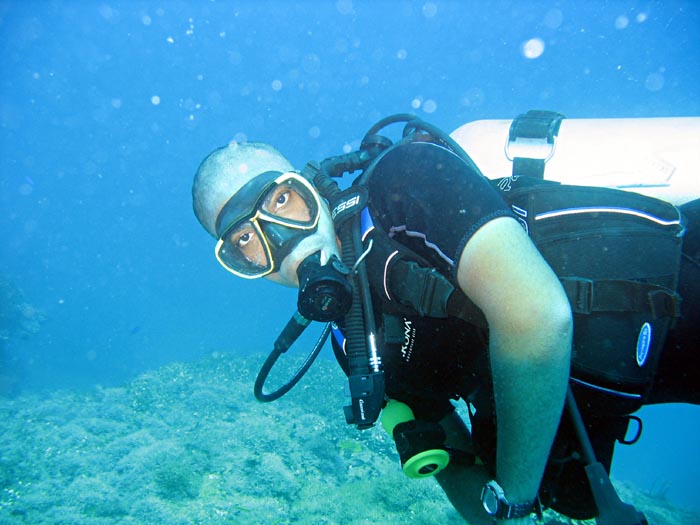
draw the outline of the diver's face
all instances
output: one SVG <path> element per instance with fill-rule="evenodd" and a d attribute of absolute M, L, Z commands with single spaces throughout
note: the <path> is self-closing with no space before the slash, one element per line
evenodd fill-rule
<path fill-rule="evenodd" d="M 291 253 L 284 258 L 278 271 L 268 274 L 264 278 L 278 284 L 290 287 L 299 287 L 299 282 L 297 272 L 299 266 L 307 257 L 321 251 L 321 264 L 324 265 L 334 255 L 340 258 L 340 243 L 335 231 L 328 207 L 322 200 L 317 230 L 300 241 Z"/>

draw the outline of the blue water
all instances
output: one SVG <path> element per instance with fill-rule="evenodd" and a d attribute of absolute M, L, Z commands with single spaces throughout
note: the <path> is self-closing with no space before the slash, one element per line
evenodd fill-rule
<path fill-rule="evenodd" d="M 215 351 L 253 352 L 269 349 L 276 330 L 292 311 L 295 294 L 270 284 L 241 282 L 217 267 L 212 242 L 191 213 L 190 185 L 199 161 L 214 147 L 245 138 L 273 143 L 298 166 L 354 147 L 372 122 L 391 113 L 412 111 L 449 131 L 476 118 L 510 118 L 531 108 L 555 109 L 572 118 L 683 116 L 700 114 L 700 4 L 693 1 L 525 1 L 499 2 L 455 1 L 161 1 L 0 1 L 0 271 L 9 275 L 46 317 L 38 334 L 5 342 L 1 364 L 24 390 L 68 388 L 121 384 L 139 373 L 176 360 L 191 360 Z M 643 442 L 619 452 L 613 474 L 653 491 L 667 483 L 670 500 L 696 508 L 700 455 L 695 447 L 700 419 L 696 407 L 664 407 L 650 412 Z"/>

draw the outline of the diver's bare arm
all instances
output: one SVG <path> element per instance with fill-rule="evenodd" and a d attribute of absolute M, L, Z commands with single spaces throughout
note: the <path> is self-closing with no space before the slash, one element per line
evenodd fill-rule
<path fill-rule="evenodd" d="M 572 322 L 569 304 L 558 279 L 517 222 L 510 218 L 498 218 L 481 227 L 468 242 L 461 256 L 458 269 L 458 280 L 463 291 L 482 309 L 489 324 L 490 359 L 493 376 L 497 424 L 497 480 L 505 490 L 507 499 L 515 503 L 528 501 L 535 498 L 563 407 L 567 385 L 571 346 Z"/>

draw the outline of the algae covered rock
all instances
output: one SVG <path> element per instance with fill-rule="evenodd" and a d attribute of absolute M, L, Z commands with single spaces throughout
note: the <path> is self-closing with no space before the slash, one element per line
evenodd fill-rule
<path fill-rule="evenodd" d="M 45 318 L 44 314 L 27 300 L 23 292 L 7 275 L 0 273 L 0 342 L 9 340 L 14 337 L 26 337 L 39 331 L 41 324 Z"/>
<path fill-rule="evenodd" d="M 17 360 L 17 356 L 10 355 L 9 343 L 14 339 L 25 339 L 38 332 L 45 317 L 41 311 L 27 300 L 22 290 L 6 275 L 0 272 L 0 395 L 13 394 L 18 387 L 18 379 L 12 368 L 12 363 Z"/>
<path fill-rule="evenodd" d="M 27 394 L 0 400 L 0 416 L 4 422 L 0 436 L 0 524 L 174 525 L 205 524 L 326 524 L 351 525 L 416 523 L 422 525 L 464 523 L 433 480 L 408 480 L 401 472 L 392 440 L 378 427 L 360 433 L 343 422 L 342 374 L 333 363 L 320 359 L 294 390 L 275 403 L 261 404 L 253 398 L 252 385 L 262 357 L 244 357 L 218 353 L 194 363 L 175 363 L 142 375 L 123 388 L 98 388 L 89 392 L 56 391 L 42 396 Z M 623 498 L 644 510 L 652 524 L 700 523 L 700 516 L 685 513 L 624 486 Z M 550 525 L 572 523 L 550 511 L 544 521 Z M 293 363 L 279 370 L 282 376 L 293 371 Z"/>

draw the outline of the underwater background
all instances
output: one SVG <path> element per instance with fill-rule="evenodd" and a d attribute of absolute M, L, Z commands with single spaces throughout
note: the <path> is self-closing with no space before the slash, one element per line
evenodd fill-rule
<path fill-rule="evenodd" d="M 391 113 L 412 112 L 448 131 L 474 119 L 509 119 L 530 109 L 553 109 L 573 118 L 692 116 L 700 115 L 700 3 L 693 1 L 357 1 L 100 1 L 0 0 L 0 523 L 460 523 L 433 481 L 404 481 L 392 444 L 379 428 L 360 433 L 343 424 L 343 379 L 325 354 L 292 394 L 273 404 L 255 403 L 251 390 L 257 368 L 295 307 L 295 292 L 268 283 L 237 280 L 219 267 L 213 255 L 213 242 L 191 212 L 190 184 L 198 164 L 212 149 L 237 139 L 271 142 L 297 166 L 354 148 L 373 122 Z M 699 408 L 675 405 L 641 410 L 646 429 L 638 445 L 617 448 L 612 474 L 633 500 L 662 523 L 700 523 L 700 454 L 696 446 L 700 428 Z M 312 336 L 293 352 L 301 356 L 311 343 Z"/>

